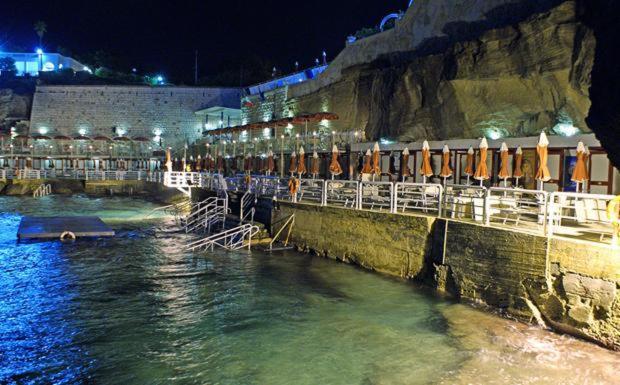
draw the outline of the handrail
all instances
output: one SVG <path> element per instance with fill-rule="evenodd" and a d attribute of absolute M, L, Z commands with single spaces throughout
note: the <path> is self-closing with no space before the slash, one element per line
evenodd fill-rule
<path fill-rule="evenodd" d="M 276 234 L 270 242 L 269 246 L 269 250 L 272 251 L 273 249 L 273 245 L 277 240 L 284 229 L 288 226 L 289 226 L 289 231 L 287 237 L 285 241 L 285 246 L 287 246 L 289 237 L 295 222 L 295 214 L 292 214 L 285 222 L 284 224 Z"/>
<path fill-rule="evenodd" d="M 260 230 L 257 226 L 246 224 L 222 232 L 188 244 L 185 246 L 185 250 L 194 251 L 197 249 L 204 248 L 208 249 L 210 246 L 212 250 L 216 245 L 229 250 L 237 250 L 243 247 L 247 237 L 248 239 L 248 249 L 251 249 L 251 240 L 253 236 L 257 234 Z M 237 235 L 241 235 L 240 238 L 235 239 Z"/>

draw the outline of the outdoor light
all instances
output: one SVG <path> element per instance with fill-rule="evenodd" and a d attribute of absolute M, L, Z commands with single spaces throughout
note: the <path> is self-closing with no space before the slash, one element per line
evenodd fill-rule
<path fill-rule="evenodd" d="M 36 52 L 38 55 L 42 55 L 43 54 L 43 50 L 41 48 L 37 48 L 36 51 Z"/>
<path fill-rule="evenodd" d="M 295 136 L 297 137 L 295 138 L 299 138 L 300 136 L 300 135 L 298 132 Z"/>
<path fill-rule="evenodd" d="M 286 128 L 288 129 L 292 129 L 293 127 L 294 126 L 290 123 L 288 123 Z"/>
<path fill-rule="evenodd" d="M 73 149 L 73 146 L 71 145 L 68 147 L 71 149 Z"/>
<path fill-rule="evenodd" d="M 86 133 L 86 129 L 79 129 L 78 132 L 81 136 L 84 136 Z"/>
<path fill-rule="evenodd" d="M 156 78 L 159 83 L 162 83 L 164 80 L 163 76 L 159 75 L 160 76 L 156 76 L 158 77 Z"/>
<path fill-rule="evenodd" d="M 46 127 L 40 127 L 38 130 L 41 135 L 45 135 L 48 131 L 48 128 Z"/>
<path fill-rule="evenodd" d="M 566 136 L 573 136 L 579 133 L 580 132 L 578 128 L 576 127 L 571 123 L 558 123 L 553 129 L 555 132 L 561 135 Z"/>

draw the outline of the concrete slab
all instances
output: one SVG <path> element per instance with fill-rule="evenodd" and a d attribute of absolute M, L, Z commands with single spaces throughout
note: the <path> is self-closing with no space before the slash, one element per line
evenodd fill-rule
<path fill-rule="evenodd" d="M 20 224 L 17 235 L 19 239 L 59 239 L 61 235 L 66 231 L 72 232 L 77 237 L 111 237 L 115 235 L 114 231 L 98 217 L 77 216 L 71 217 L 23 217 Z"/>

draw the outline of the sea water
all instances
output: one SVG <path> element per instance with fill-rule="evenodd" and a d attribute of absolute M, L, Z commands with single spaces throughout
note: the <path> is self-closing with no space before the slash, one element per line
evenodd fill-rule
<path fill-rule="evenodd" d="M 181 250 L 189 236 L 172 230 L 169 219 L 149 213 L 158 206 L 139 199 L 48 196 L 40 199 L 0 197 L 0 384 L 329 384 L 619 384 L 620 355 L 578 340 L 505 319 L 437 296 L 406 281 L 374 274 L 349 265 L 294 252 L 267 253 L 256 251 L 202 253 L 192 254 Z M 16 232 L 22 215 L 97 215 L 116 229 L 117 236 L 110 239 L 79 240 L 74 243 L 16 241 Z"/>

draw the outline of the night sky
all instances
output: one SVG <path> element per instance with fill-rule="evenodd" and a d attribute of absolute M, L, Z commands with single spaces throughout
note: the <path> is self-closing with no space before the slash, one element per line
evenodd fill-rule
<path fill-rule="evenodd" d="M 0 7 L 0 47 L 34 49 L 38 44 L 38 38 L 33 29 L 34 22 L 41 19 L 48 24 L 48 32 L 44 38 L 45 51 L 55 51 L 59 45 L 77 55 L 89 53 L 102 49 L 114 54 L 116 69 L 129 71 L 134 66 L 141 73 L 161 72 L 174 81 L 189 83 L 193 82 L 194 50 L 200 51 L 200 76 L 207 76 L 236 65 L 252 54 L 286 72 L 293 70 L 295 60 L 299 61 L 302 68 L 311 65 L 325 48 L 329 60 L 342 49 L 347 36 L 362 28 L 376 26 L 387 13 L 406 9 L 408 0 L 368 1 L 342 0 L 287 1 L 283 0 L 250 1 L 246 0 L 200 1 L 175 0 L 165 1 L 102 0 L 98 1 L 73 0 L 54 1 L 2 0 Z"/>

